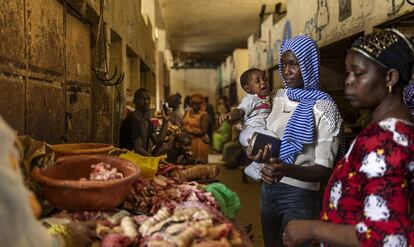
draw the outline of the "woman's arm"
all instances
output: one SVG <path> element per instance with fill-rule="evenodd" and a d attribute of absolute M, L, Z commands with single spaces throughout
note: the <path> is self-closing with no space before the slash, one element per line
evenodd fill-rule
<path fill-rule="evenodd" d="M 318 164 L 311 166 L 303 167 L 305 166 L 291 165 L 283 164 L 280 160 L 273 158 L 261 169 L 261 173 L 262 177 L 265 182 L 271 183 L 281 180 L 284 176 L 307 182 L 319 182 L 326 181 L 329 179 L 332 169 L 326 167 Z"/>
<path fill-rule="evenodd" d="M 356 233 L 354 225 L 346 225 L 334 224 L 320 221 L 312 220 L 291 220 L 287 225 L 283 234 L 283 241 L 285 245 L 289 247 L 296 246 L 308 241 L 312 240 L 316 240 L 320 242 L 324 242 L 329 244 L 333 246 L 360 246 Z"/>
<path fill-rule="evenodd" d="M 263 181 L 280 180 L 284 176 L 307 182 L 323 182 L 329 179 L 338 151 L 340 140 L 340 136 L 329 131 L 329 123 L 322 118 L 317 127 L 316 141 L 313 154 L 305 154 L 313 156 L 310 166 L 303 166 L 292 164 L 285 164 L 277 159 L 270 159 L 262 170 L 262 173 L 266 179 Z M 269 157 L 270 145 L 263 150 L 263 157 Z"/>
<path fill-rule="evenodd" d="M 202 137 L 207 133 L 208 127 L 208 115 L 206 112 L 204 115 L 203 113 L 200 119 L 200 130 L 189 129 L 185 129 L 188 133 L 194 136 L 198 137 Z"/>

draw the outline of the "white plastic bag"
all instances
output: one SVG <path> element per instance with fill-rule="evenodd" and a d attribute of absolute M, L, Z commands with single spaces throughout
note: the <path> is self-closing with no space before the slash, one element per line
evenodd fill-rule
<path fill-rule="evenodd" d="M 256 162 L 252 162 L 244 169 L 244 173 L 251 178 L 256 181 L 260 181 L 261 179 L 260 171 L 263 165 Z"/>

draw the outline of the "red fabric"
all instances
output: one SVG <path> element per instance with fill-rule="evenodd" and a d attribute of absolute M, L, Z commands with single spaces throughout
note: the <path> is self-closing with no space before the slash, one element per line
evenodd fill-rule
<path fill-rule="evenodd" d="M 158 127 L 160 124 L 160 120 L 157 118 L 151 118 L 150 121 L 151 123 L 154 127 Z"/>
<path fill-rule="evenodd" d="M 256 106 L 255 106 L 254 110 L 265 109 L 270 109 L 270 104 L 266 103 L 262 103 L 260 104 Z"/>
<path fill-rule="evenodd" d="M 371 124 L 358 135 L 347 154 L 336 166 L 327 185 L 323 198 L 323 205 L 320 218 L 325 221 L 340 224 L 348 224 L 355 225 L 358 238 L 362 246 L 414 246 L 413 209 L 414 195 L 413 191 L 414 183 L 414 127 L 396 119 L 389 119 L 379 123 Z M 410 202 L 412 205 L 410 214 L 409 209 Z"/>

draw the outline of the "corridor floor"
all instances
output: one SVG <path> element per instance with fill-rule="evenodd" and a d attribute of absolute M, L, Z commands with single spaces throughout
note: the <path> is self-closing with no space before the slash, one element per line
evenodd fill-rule
<path fill-rule="evenodd" d="M 252 230 L 250 234 L 253 234 L 253 245 L 256 247 L 262 247 L 263 243 L 261 229 L 259 207 L 259 199 L 260 187 L 261 183 L 250 180 L 249 179 L 247 184 L 242 181 L 242 169 L 228 169 L 224 166 L 221 166 L 219 175 L 218 179 L 230 189 L 237 193 L 240 198 L 242 207 L 237 217 L 241 224 L 245 226 L 251 224 L 252 226 Z M 223 164 L 220 159 L 222 158 L 221 154 L 209 154 L 209 163 Z"/>

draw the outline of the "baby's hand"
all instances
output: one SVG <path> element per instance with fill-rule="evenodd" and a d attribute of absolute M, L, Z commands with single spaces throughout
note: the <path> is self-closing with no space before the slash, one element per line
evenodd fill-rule
<path fill-rule="evenodd" d="M 221 125 L 224 121 L 229 120 L 230 120 L 230 113 L 225 113 L 227 114 L 223 114 L 223 115 L 219 117 L 219 125 Z"/>

